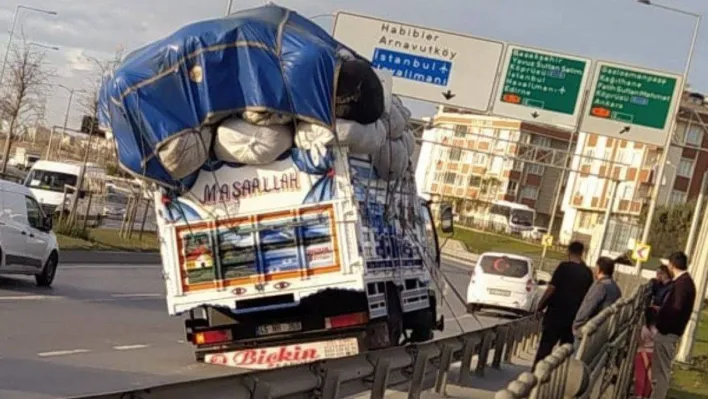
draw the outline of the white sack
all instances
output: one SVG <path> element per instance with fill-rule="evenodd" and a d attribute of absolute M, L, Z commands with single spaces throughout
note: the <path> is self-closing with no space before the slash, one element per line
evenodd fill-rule
<path fill-rule="evenodd" d="M 382 116 L 382 120 L 387 128 L 388 138 L 394 140 L 401 138 L 404 132 L 407 128 L 408 122 L 411 116 L 410 112 L 403 104 L 400 98 L 394 95 L 391 99 L 391 106 L 387 113 Z"/>
<path fill-rule="evenodd" d="M 295 134 L 295 145 L 299 148 L 306 150 L 310 150 L 316 147 L 331 145 L 334 141 L 334 133 L 329 129 L 320 125 L 304 122 L 299 122 Z"/>
<path fill-rule="evenodd" d="M 407 149 L 403 139 L 389 140 L 384 143 L 378 152 L 374 155 L 372 160 L 380 179 L 387 181 L 401 178 L 407 169 L 409 162 L 409 157 Z"/>
<path fill-rule="evenodd" d="M 251 165 L 258 165 L 271 163 L 292 146 L 293 140 L 293 135 L 289 127 L 283 125 L 261 126 L 254 125 L 238 118 L 229 118 L 218 127 L 214 144 L 214 151 L 217 158 L 223 161 L 241 163 Z"/>
<path fill-rule="evenodd" d="M 415 145 L 416 145 L 414 136 L 411 131 L 406 130 L 403 135 L 402 138 L 404 144 L 406 148 L 408 155 L 409 159 L 410 158 L 412 157 L 415 150 Z"/>
<path fill-rule="evenodd" d="M 157 157 L 173 179 L 180 179 L 185 177 L 200 169 L 208 159 L 209 150 L 213 135 L 211 129 L 206 127 L 202 129 L 176 135 L 165 140 L 157 149 Z"/>
<path fill-rule="evenodd" d="M 252 124 L 260 126 L 283 125 L 290 123 L 292 123 L 292 118 L 288 115 L 273 112 L 265 111 L 246 111 L 242 113 L 242 118 L 246 121 Z"/>
<path fill-rule="evenodd" d="M 353 121 L 342 119 L 337 119 L 336 124 L 337 134 L 340 144 L 348 146 L 351 153 L 372 155 L 376 153 L 386 140 L 387 132 L 386 128 L 383 122 L 379 120 L 371 124 L 363 125 Z"/>

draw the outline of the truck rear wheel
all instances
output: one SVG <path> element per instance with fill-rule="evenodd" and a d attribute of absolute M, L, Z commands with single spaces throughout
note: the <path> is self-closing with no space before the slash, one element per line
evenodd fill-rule
<path fill-rule="evenodd" d="M 387 284 L 387 289 L 386 293 L 388 313 L 387 318 L 387 323 L 390 346 L 396 346 L 400 344 L 403 333 L 403 314 L 397 287 L 393 284 Z"/>

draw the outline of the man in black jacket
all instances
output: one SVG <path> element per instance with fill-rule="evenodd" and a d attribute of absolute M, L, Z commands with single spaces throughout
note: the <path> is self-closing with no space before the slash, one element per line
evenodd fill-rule
<path fill-rule="evenodd" d="M 652 399 L 665 399 L 670 386 L 670 382 L 672 361 L 675 355 L 677 343 L 683 334 L 691 315 L 696 295 L 696 288 L 691 276 L 687 273 L 688 263 L 687 255 L 682 252 L 675 252 L 669 256 L 669 267 L 673 280 L 666 296 L 658 311 L 656 328 L 658 332 L 655 338 L 655 345 L 652 362 L 653 390 Z"/>
<path fill-rule="evenodd" d="M 584 298 L 594 280 L 592 272 L 582 259 L 584 251 L 584 245 L 579 242 L 572 242 L 568 247 L 568 260 L 559 264 L 553 274 L 551 281 L 547 287 L 538 307 L 539 313 L 547 308 L 543 319 L 542 332 L 538 350 L 534 362 L 534 369 L 538 362 L 550 355 L 556 344 L 574 343 L 572 325 L 577 313 Z"/>

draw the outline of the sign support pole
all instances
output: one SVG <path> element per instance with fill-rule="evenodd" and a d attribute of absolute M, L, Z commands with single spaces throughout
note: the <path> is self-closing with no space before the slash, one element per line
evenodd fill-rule
<path fill-rule="evenodd" d="M 696 21 L 685 68 L 683 74 L 682 87 L 679 93 L 679 98 L 678 103 L 674 108 L 671 117 L 669 130 L 659 163 L 659 167 L 654 181 L 654 185 L 641 240 L 641 243 L 647 244 L 652 223 L 656 208 L 667 161 L 673 135 L 677 125 L 677 117 L 681 107 L 683 92 L 686 87 L 698 35 L 702 16 L 698 15 Z M 636 269 L 636 274 L 640 277 L 642 268 L 642 262 L 637 260 Z"/>
<path fill-rule="evenodd" d="M 565 168 L 562 169 L 560 178 L 557 185 L 548 226 L 548 234 L 553 235 L 553 229 L 558 208 L 560 204 L 560 198 L 563 192 L 563 185 L 568 175 L 568 169 L 572 167 L 572 163 L 574 149 L 573 142 L 579 139 L 580 127 L 584 118 L 586 105 L 590 95 L 590 90 L 585 89 L 584 93 L 580 102 L 579 101 L 580 113 L 575 128 L 571 134 L 569 140 L 566 153 Z M 543 246 L 540 263 L 540 269 L 544 271 L 545 262 L 545 258 L 547 254 L 548 246 Z M 557 240 L 560 241 L 560 235 L 559 233 Z M 571 163 L 570 167 L 568 163 Z"/>

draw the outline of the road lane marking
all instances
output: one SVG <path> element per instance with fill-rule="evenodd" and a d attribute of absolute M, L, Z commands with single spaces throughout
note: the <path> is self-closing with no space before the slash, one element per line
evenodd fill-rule
<path fill-rule="evenodd" d="M 91 352 L 89 350 L 85 349 L 75 349 L 73 350 L 54 351 L 38 353 L 39 358 L 40 357 L 49 357 L 60 356 L 76 354 L 85 353 Z"/>
<path fill-rule="evenodd" d="M 148 346 L 150 345 L 138 344 L 133 344 L 135 345 L 130 345 L 114 346 L 113 349 L 120 351 L 131 350 L 142 349 L 150 347 Z"/>
<path fill-rule="evenodd" d="M 25 300 L 35 300 L 54 299 L 58 299 L 63 297 L 56 296 L 34 295 L 21 295 L 19 296 L 0 296 L 0 300 L 8 301 Z"/>
<path fill-rule="evenodd" d="M 112 294 L 111 297 L 114 298 L 159 298 L 164 297 L 164 294 L 154 293 L 135 293 L 133 294 L 128 293 L 124 294 Z"/>

